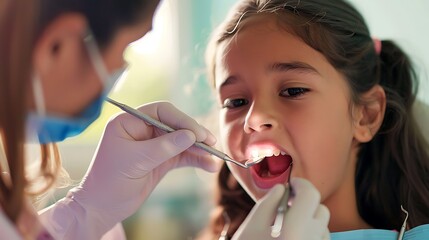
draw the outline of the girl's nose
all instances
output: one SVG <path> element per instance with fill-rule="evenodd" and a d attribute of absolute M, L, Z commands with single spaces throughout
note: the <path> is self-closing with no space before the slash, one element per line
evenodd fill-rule
<path fill-rule="evenodd" d="M 268 103 L 258 103 L 254 102 L 249 109 L 245 119 L 244 128 L 245 133 L 259 132 L 266 131 L 276 128 L 278 125 L 278 121 L 275 114 L 276 112 L 274 108 Z"/>

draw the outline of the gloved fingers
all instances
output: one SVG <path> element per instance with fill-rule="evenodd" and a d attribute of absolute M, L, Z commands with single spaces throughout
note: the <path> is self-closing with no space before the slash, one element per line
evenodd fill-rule
<path fill-rule="evenodd" d="M 217 140 L 215 136 L 209 129 L 202 125 L 199 125 L 205 130 L 207 134 L 207 138 L 204 140 L 203 140 L 207 145 L 212 146 L 216 144 Z"/>
<path fill-rule="evenodd" d="M 327 228 L 322 227 L 316 220 L 312 219 L 307 219 L 307 221 L 305 222 L 290 222 L 286 225 L 283 226 L 282 233 L 283 239 L 297 239 L 316 240 L 322 240 L 325 233 L 325 229 Z"/>
<path fill-rule="evenodd" d="M 329 239 L 330 235 L 329 231 L 327 227 L 327 223 L 322 223 L 317 219 L 306 219 L 306 221 L 301 221 L 297 222 L 289 221 L 283 225 L 282 231 L 282 235 L 286 239 L 306 239 L 311 240 L 309 239 L 320 240 Z M 286 215 L 287 216 L 288 212 Z"/>
<path fill-rule="evenodd" d="M 215 144 L 216 140 L 215 136 L 209 131 L 204 127 L 197 123 L 197 121 L 193 119 L 189 116 L 177 109 L 174 105 L 169 102 L 156 102 L 139 107 L 138 110 L 144 112 L 149 115 L 155 118 L 168 125 L 174 129 L 188 129 L 195 133 L 196 141 L 203 142 L 209 145 Z"/>
<path fill-rule="evenodd" d="M 249 220 L 248 226 L 252 221 L 256 228 L 257 225 L 269 228 L 272 224 L 276 213 L 277 207 L 280 203 L 282 197 L 285 191 L 285 186 L 278 184 L 271 189 L 261 200 L 256 203 L 252 210 L 249 214 L 245 221 Z"/>
<path fill-rule="evenodd" d="M 178 131 L 171 132 L 155 138 L 142 141 L 130 142 L 134 146 L 130 149 L 127 150 L 138 156 L 128 158 L 124 155 L 124 159 L 130 159 L 132 162 L 130 164 L 137 167 L 142 171 L 150 171 L 164 162 L 180 154 L 187 149 L 193 145 L 195 141 L 195 136 L 192 131 L 186 130 L 176 130 Z"/>
<path fill-rule="evenodd" d="M 314 218 L 316 222 L 315 223 L 316 227 L 314 228 L 319 229 L 319 234 L 317 234 L 322 236 L 322 239 L 330 239 L 330 233 L 328 227 L 330 215 L 329 209 L 324 205 L 322 204 L 320 204 L 315 213 Z"/>
<path fill-rule="evenodd" d="M 210 146 L 216 144 L 216 139 L 212 133 L 207 129 L 199 124 L 193 119 L 173 106 L 170 102 L 155 102 L 138 107 L 138 110 L 168 125 L 174 129 L 187 129 L 193 132 L 197 140 L 195 141 L 204 142 Z M 149 124 L 138 118 L 127 113 L 121 113 L 111 119 L 106 128 L 105 134 L 116 135 L 117 138 L 125 138 L 131 140 L 139 141 L 153 138 L 165 134 L 165 132 Z"/>
<path fill-rule="evenodd" d="M 294 196 L 291 200 L 292 204 L 287 215 L 293 217 L 288 221 L 304 221 L 307 219 L 312 219 L 319 205 L 320 201 L 320 195 L 319 191 L 315 188 L 313 184 L 307 180 L 302 178 L 292 178 L 290 183 L 294 192 Z M 288 218 L 285 219 L 288 220 Z"/>
<path fill-rule="evenodd" d="M 137 141 L 148 139 L 152 138 L 157 135 L 162 135 L 160 134 L 155 134 L 156 128 L 153 126 L 146 123 L 142 120 L 126 112 L 121 112 L 123 113 L 118 114 L 110 119 L 107 125 L 105 130 L 104 135 L 109 135 L 110 139 L 116 138 Z"/>
<path fill-rule="evenodd" d="M 330 215 L 329 209 L 324 205 L 322 204 L 320 204 L 317 209 L 315 213 L 314 218 L 319 221 L 322 225 L 327 226 L 329 221 Z"/>
<path fill-rule="evenodd" d="M 330 232 L 328 228 L 326 228 L 322 238 L 322 240 L 330 240 Z"/>
<path fill-rule="evenodd" d="M 309 236 L 312 236 L 308 238 L 306 239 L 329 240 L 330 238 L 330 234 L 327 224 L 321 224 L 320 221 L 316 220 L 313 220 L 308 223 L 306 228 L 301 229 L 303 232 L 307 231 Z M 295 239 L 299 239 L 297 238 L 292 238 Z"/>
<path fill-rule="evenodd" d="M 284 193 L 285 189 L 283 185 L 276 185 L 260 200 L 254 206 L 251 211 L 235 233 L 232 240 L 259 239 L 269 239 L 270 234 L 271 230 L 271 226 L 274 218 L 274 212 L 282 197 Z"/>
<path fill-rule="evenodd" d="M 210 154 L 206 152 L 201 150 L 197 151 L 192 151 L 187 150 L 187 152 L 183 154 L 180 159 L 181 160 L 175 161 L 174 166 L 170 166 L 170 170 L 172 168 L 187 167 L 197 167 L 209 172 L 216 172 L 220 170 L 221 164 L 219 163 L 220 159 L 218 160 Z M 165 162 L 166 165 L 171 163 Z"/>

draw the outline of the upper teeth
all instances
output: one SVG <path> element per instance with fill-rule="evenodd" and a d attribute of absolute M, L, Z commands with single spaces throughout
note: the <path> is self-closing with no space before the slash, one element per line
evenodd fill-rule
<path fill-rule="evenodd" d="M 264 149 L 262 150 L 253 150 L 252 153 L 252 158 L 258 158 L 264 156 L 264 157 L 279 156 L 280 154 L 282 155 L 286 155 L 286 152 L 282 151 L 281 151 L 278 149 Z"/>

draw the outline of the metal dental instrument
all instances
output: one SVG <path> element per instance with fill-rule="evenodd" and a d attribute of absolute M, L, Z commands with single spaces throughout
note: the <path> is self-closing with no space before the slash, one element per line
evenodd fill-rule
<path fill-rule="evenodd" d="M 154 119 L 148 115 L 141 112 L 129 106 L 122 103 L 116 101 L 110 98 L 106 98 L 106 101 L 116 106 L 126 112 L 158 128 L 167 132 L 173 132 L 176 130 L 169 126 L 159 121 Z M 228 161 L 246 169 L 260 162 L 264 157 L 260 157 L 256 158 L 251 161 L 247 160 L 244 164 L 240 162 L 233 159 L 226 154 L 201 142 L 195 142 L 194 145 L 195 146 L 225 161 Z"/>
<path fill-rule="evenodd" d="M 219 239 L 217 240 L 228 240 L 228 232 L 231 222 L 231 220 L 227 213 L 224 210 L 222 214 L 225 222 L 225 223 L 220 235 Z"/>
<path fill-rule="evenodd" d="M 401 204 L 401 209 L 406 215 L 405 219 L 402 225 L 399 233 L 398 236 L 397 240 L 403 240 L 403 239 L 407 225 L 408 215 L 408 211 L 405 210 Z"/>
<path fill-rule="evenodd" d="M 261 162 L 265 157 L 261 156 L 255 158 L 253 158 L 246 161 L 245 164 L 248 167 L 250 167 L 257 164 Z"/>
<path fill-rule="evenodd" d="M 290 184 L 290 180 L 292 169 L 293 164 L 291 161 L 289 168 L 290 168 L 289 172 L 288 181 L 287 185 L 285 187 L 285 191 L 283 196 L 277 209 L 277 213 L 274 222 L 273 226 L 271 228 L 271 235 L 273 238 L 277 238 L 280 236 L 284 220 L 285 215 L 290 206 L 289 205 L 289 199 L 292 194 L 292 189 Z"/>

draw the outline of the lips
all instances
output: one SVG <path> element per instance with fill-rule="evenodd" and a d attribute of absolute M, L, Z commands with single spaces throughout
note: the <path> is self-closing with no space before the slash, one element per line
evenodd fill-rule
<path fill-rule="evenodd" d="M 287 182 L 290 172 L 290 165 L 292 161 L 291 156 L 287 155 L 282 155 L 276 156 L 272 155 L 274 156 L 266 157 L 261 163 L 257 164 L 250 168 L 251 175 L 255 183 L 259 188 L 266 189 L 272 188 L 275 184 L 283 184 Z"/>

